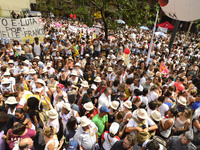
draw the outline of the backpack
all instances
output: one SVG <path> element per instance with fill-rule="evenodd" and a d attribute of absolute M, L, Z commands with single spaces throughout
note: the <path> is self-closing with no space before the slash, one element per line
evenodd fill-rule
<path fill-rule="evenodd" d="M 161 138 L 162 137 L 157 136 L 153 136 L 152 139 L 153 140 L 157 142 L 157 143 L 162 145 L 163 146 L 163 150 L 168 150 L 166 148 L 167 144 L 166 141 Z"/>
<path fill-rule="evenodd" d="M 39 122 L 38 120 L 39 125 L 43 127 L 45 123 L 46 123 L 49 118 L 44 110 L 40 111 L 36 111 L 39 113 Z"/>
<path fill-rule="evenodd" d="M 135 136 L 136 140 L 138 144 L 138 145 L 142 145 L 146 140 L 150 139 L 150 134 L 151 133 L 147 132 L 141 131 L 143 132 L 137 132 Z M 135 122 L 137 122 L 139 128 L 140 127 L 143 128 L 141 127 L 146 125 L 145 124 L 146 119 L 141 122 L 140 122 L 134 117 L 132 117 Z"/>

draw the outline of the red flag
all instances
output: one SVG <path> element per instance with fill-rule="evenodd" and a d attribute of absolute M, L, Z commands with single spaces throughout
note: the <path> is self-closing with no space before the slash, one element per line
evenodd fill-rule
<path fill-rule="evenodd" d="M 74 14 L 74 19 L 76 19 L 76 14 Z"/>
<path fill-rule="evenodd" d="M 70 14 L 70 18 L 73 18 L 73 14 Z"/>

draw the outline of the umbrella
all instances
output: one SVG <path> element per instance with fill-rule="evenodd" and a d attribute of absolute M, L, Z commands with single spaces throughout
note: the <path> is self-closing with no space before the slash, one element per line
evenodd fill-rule
<path fill-rule="evenodd" d="M 126 24 L 125 21 L 124 21 L 120 19 L 115 21 L 118 23 L 121 24 Z"/>
<path fill-rule="evenodd" d="M 163 32 L 155 32 L 155 34 L 156 36 L 167 37 Z"/>
<path fill-rule="evenodd" d="M 149 28 L 145 26 L 141 26 L 140 29 L 147 30 L 149 30 Z"/>

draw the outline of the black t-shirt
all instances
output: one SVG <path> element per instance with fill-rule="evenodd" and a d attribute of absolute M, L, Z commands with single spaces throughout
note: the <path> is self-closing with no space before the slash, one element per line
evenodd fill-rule
<path fill-rule="evenodd" d="M 88 97 L 87 93 L 85 93 L 82 98 L 82 105 L 84 105 L 86 103 L 91 101 L 91 98 Z"/>
<path fill-rule="evenodd" d="M 118 141 L 112 146 L 111 150 L 128 150 L 123 147 L 123 141 Z"/>

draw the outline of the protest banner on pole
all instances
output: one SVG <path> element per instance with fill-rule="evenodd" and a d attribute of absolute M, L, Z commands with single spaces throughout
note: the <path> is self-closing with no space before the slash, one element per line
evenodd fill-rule
<path fill-rule="evenodd" d="M 36 17 L 31 17 L 31 18 L 13 19 L 4 18 L 0 18 L 0 38 L 4 40 L 11 40 L 11 39 L 15 40 L 19 40 L 19 42 L 24 43 L 25 43 L 26 39 L 30 39 L 30 43 L 34 42 L 34 37 L 38 37 L 40 41 L 43 41 L 43 39 L 45 35 L 45 33 L 43 25 L 42 18 Z"/>
<path fill-rule="evenodd" d="M 169 73 L 169 71 L 163 62 L 161 62 L 160 67 L 160 73 L 167 74 Z"/>
<path fill-rule="evenodd" d="M 157 13 L 154 25 L 153 32 L 150 45 L 148 52 L 146 63 L 146 66 L 148 66 L 150 59 L 151 52 L 153 44 L 153 40 L 155 32 L 157 20 L 158 18 L 159 11 L 157 11 Z"/>

